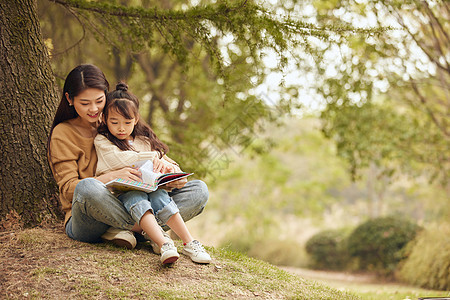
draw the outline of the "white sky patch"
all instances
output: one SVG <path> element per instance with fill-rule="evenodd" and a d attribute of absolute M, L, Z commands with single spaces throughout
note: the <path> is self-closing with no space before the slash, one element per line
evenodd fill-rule
<path fill-rule="evenodd" d="M 265 66 L 273 71 L 267 75 L 265 82 L 247 92 L 262 99 L 270 105 L 275 105 L 284 97 L 289 96 L 282 93 L 281 83 L 287 87 L 298 86 L 299 101 L 303 107 L 302 111 L 317 113 L 325 108 L 326 100 L 314 90 L 318 79 L 313 71 L 309 73 L 297 68 L 294 59 L 290 59 L 288 65 L 282 70 L 277 70 L 279 63 L 277 54 L 272 50 L 265 49 L 262 59 Z M 367 72 L 373 79 L 373 85 L 376 92 L 385 93 L 389 88 L 388 82 L 383 76 L 386 71 L 395 72 L 407 80 L 412 74 L 417 74 L 417 70 L 433 73 L 433 67 L 418 47 L 411 46 L 410 50 L 399 48 L 399 58 L 380 59 L 366 66 L 372 69 Z M 339 47 L 335 45 L 325 55 L 323 63 L 327 65 L 325 76 L 338 79 L 341 71 L 345 71 L 349 66 L 343 63 L 343 58 L 351 55 L 351 49 L 343 44 Z M 367 11 L 366 17 L 357 17 L 343 10 L 337 10 L 334 15 L 349 22 L 354 26 L 362 28 L 377 27 L 378 25 L 374 12 Z M 240 50 L 237 46 L 233 45 L 234 37 L 229 33 L 218 40 L 226 65 L 230 63 L 229 51 L 239 54 Z M 292 18 L 296 18 L 310 22 L 314 22 L 316 13 L 312 5 L 295 6 L 293 12 L 288 15 Z M 380 6 L 377 12 L 383 21 L 382 26 L 390 26 L 394 28 L 401 28 L 394 17 L 382 11 Z M 405 31 L 394 29 L 389 34 L 391 42 L 400 41 L 406 37 Z M 348 96 L 357 104 L 368 96 L 353 93 Z M 312 37 L 309 40 L 314 47 L 321 47 L 326 45 L 320 40 Z M 377 42 L 375 37 L 367 36 L 366 43 L 376 46 Z M 418 60 L 419 64 L 410 62 L 404 64 L 404 60 L 409 57 L 413 50 L 414 56 L 413 62 Z M 276 0 L 265 0 L 268 9 L 278 4 Z M 359 64 L 359 59 L 355 56 L 352 60 L 353 65 Z M 274 14 L 286 16 L 284 11 L 276 10 Z M 356 72 L 352 75 L 357 79 L 361 75 Z M 315 62 L 311 60 L 306 62 L 312 66 Z M 366 0 L 357 0 L 358 3 L 366 3 Z M 258 78 L 250 80 L 255 84 Z"/>

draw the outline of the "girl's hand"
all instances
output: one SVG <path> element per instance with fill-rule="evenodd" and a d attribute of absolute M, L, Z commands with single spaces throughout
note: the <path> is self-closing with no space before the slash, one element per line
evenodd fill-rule
<path fill-rule="evenodd" d="M 177 170 L 175 166 L 171 164 L 165 164 L 164 168 L 164 172 L 162 173 L 173 173 L 177 172 Z"/>
<path fill-rule="evenodd" d="M 153 171 L 156 173 L 164 173 L 165 165 L 162 160 L 156 157 L 153 160 Z"/>

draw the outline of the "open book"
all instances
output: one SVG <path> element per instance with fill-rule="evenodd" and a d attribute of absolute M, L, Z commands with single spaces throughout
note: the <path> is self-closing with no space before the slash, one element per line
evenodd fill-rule
<path fill-rule="evenodd" d="M 157 190 L 161 186 L 173 181 L 175 181 L 189 176 L 194 173 L 179 172 L 181 173 L 165 173 L 167 174 L 157 173 L 153 172 L 153 165 L 152 161 L 147 161 L 140 161 L 135 163 L 130 167 L 138 167 L 142 174 L 142 181 L 138 181 L 126 180 L 121 178 L 117 178 L 105 184 L 114 191 L 125 191 L 136 190 L 143 191 L 147 193 Z"/>

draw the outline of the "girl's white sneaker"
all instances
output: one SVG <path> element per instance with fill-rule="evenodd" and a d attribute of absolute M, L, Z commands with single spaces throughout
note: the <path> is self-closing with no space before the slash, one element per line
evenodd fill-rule
<path fill-rule="evenodd" d="M 173 243 L 167 242 L 163 244 L 160 250 L 161 254 L 160 260 L 162 263 L 163 264 L 168 264 L 173 263 L 178 260 L 179 256 L 177 249 L 174 245 Z"/>
<path fill-rule="evenodd" d="M 192 261 L 196 262 L 197 263 L 209 263 L 211 262 L 211 258 L 209 254 L 206 251 L 203 246 L 199 241 L 195 240 L 194 240 L 184 245 L 182 252 L 182 253 L 190 257 Z"/>

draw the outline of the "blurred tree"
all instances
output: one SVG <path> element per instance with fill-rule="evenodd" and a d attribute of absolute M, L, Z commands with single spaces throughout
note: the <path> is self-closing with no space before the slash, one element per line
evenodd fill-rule
<path fill-rule="evenodd" d="M 232 147 L 245 148 L 254 133 L 256 121 L 277 119 L 260 95 L 255 95 L 252 88 L 263 81 L 269 71 L 264 69 L 262 62 L 265 50 L 273 49 L 279 60 L 278 70 L 285 65 L 289 48 L 299 44 L 306 51 L 313 51 L 308 45 L 307 36 L 327 37 L 334 29 L 344 34 L 360 30 L 348 25 L 335 25 L 324 28 L 316 27 L 309 23 L 286 17 L 278 18 L 268 10 L 252 1 L 244 1 L 233 4 L 223 1 L 213 5 L 206 1 L 199 1 L 195 6 L 186 1 L 139 1 L 123 0 L 111 5 L 105 1 L 97 4 L 84 1 L 56 1 L 60 7 L 46 1 L 40 0 L 44 36 L 51 40 L 53 45 L 74 45 L 66 55 L 60 55 L 53 59 L 55 67 L 61 75 L 68 70 L 72 52 L 80 52 L 85 61 L 93 62 L 115 78 L 128 80 L 133 91 L 145 102 L 142 113 L 153 128 L 170 145 L 172 157 L 181 163 L 185 169 L 202 176 L 218 166 L 217 158 L 221 156 L 224 149 Z M 279 102 L 283 112 L 289 112 L 296 104 L 296 95 L 288 92 Z M 76 28 L 76 38 L 62 33 L 61 23 L 68 27 Z M 155 12 L 161 13 L 160 17 L 155 17 Z M 372 32 L 376 30 L 368 29 L 362 32 Z M 290 91 L 291 87 L 285 87 L 284 91 Z"/>
<path fill-rule="evenodd" d="M 193 126 L 192 133 L 208 132 L 210 134 L 197 139 L 198 143 L 190 146 L 199 166 L 204 159 L 209 159 L 209 146 L 217 140 L 226 146 L 235 145 L 245 146 L 252 133 L 252 125 L 262 116 L 267 116 L 266 107 L 262 100 L 244 93 L 243 98 L 236 95 L 238 89 L 230 88 L 234 80 L 239 83 L 240 77 L 230 76 L 242 70 L 232 63 L 248 54 L 244 61 L 250 66 L 256 67 L 263 49 L 271 49 L 279 55 L 281 67 L 286 63 L 286 51 L 302 41 L 301 36 L 310 35 L 326 38 L 330 32 L 336 31 L 342 34 L 357 31 L 365 33 L 375 32 L 380 29 L 358 29 L 343 25 L 321 28 L 309 23 L 278 16 L 252 1 L 226 2 L 194 6 L 180 2 L 172 9 L 165 9 L 163 1 L 158 5 L 150 1 L 118 1 L 52 0 L 50 4 L 63 6 L 79 23 L 76 27 L 67 26 L 66 20 L 51 29 L 58 28 L 56 35 L 62 36 L 71 31 L 80 36 L 76 38 L 65 38 L 66 43 L 57 46 L 63 53 L 67 49 L 74 49 L 79 63 L 84 60 L 83 52 L 94 53 L 101 48 L 95 47 L 77 48 L 88 34 L 101 42 L 100 46 L 107 44 L 115 63 L 111 66 L 116 76 L 129 76 L 132 67 L 131 54 L 138 54 L 145 50 L 166 53 L 183 68 L 178 84 L 183 84 L 183 77 L 189 65 L 199 57 L 207 57 L 210 69 L 224 86 L 220 89 L 212 89 L 213 94 L 220 95 L 211 103 L 209 97 L 195 108 L 192 119 L 211 119 L 229 126 L 221 131 L 208 130 L 205 126 Z M 21 215 L 25 223 L 29 225 L 37 223 L 47 207 L 52 213 L 57 210 L 51 205 L 47 205 L 56 193 L 51 177 L 45 162 L 45 138 L 57 99 L 47 55 L 48 48 L 56 56 L 53 39 L 46 39 L 47 47 L 43 43 L 36 11 L 36 0 L 0 1 L 2 40 L 1 46 L 2 64 L 2 87 L 0 94 L 2 109 L 2 126 L 6 135 L 2 140 L 2 172 L 0 221 L 11 211 L 15 211 Z M 217 39 L 229 36 L 242 52 L 235 55 L 231 53 L 223 54 Z M 184 89 L 179 89 L 179 97 L 167 104 L 169 109 L 175 114 L 177 107 L 189 111 L 188 98 L 183 98 Z M 243 110 L 247 111 L 244 121 L 235 118 L 235 114 Z M 24 144 L 21 149 L 12 151 L 12 146 Z M 58 74 L 64 74 L 74 66 L 70 65 Z M 180 123 L 180 128 L 189 128 L 190 124 Z M 125 53 L 124 57 L 117 58 L 117 53 Z M 174 141 L 184 137 L 174 135 Z M 228 114 L 220 112 L 220 105 Z M 179 113 L 180 120 L 186 117 Z M 36 186 L 43 191 L 37 192 Z"/>
<path fill-rule="evenodd" d="M 325 45 L 321 57 L 330 57 L 318 66 L 318 74 L 323 78 L 318 85 L 318 89 L 327 102 L 327 107 L 321 116 L 325 121 L 324 131 L 326 135 L 336 140 L 339 154 L 351 163 L 353 173 L 357 176 L 363 170 L 372 164 L 376 165 L 380 176 L 391 176 L 400 170 L 412 175 L 425 176 L 429 179 L 438 181 L 450 196 L 449 176 L 450 172 L 450 96 L 449 92 L 450 82 L 450 4 L 446 1 L 424 1 L 420 0 L 398 1 L 361 1 L 345 0 L 332 2 L 319 0 L 314 2 L 319 24 L 326 24 L 337 21 L 370 26 L 391 26 L 397 29 L 377 36 L 356 36 L 350 39 L 350 43 L 342 41 L 338 46 L 329 44 Z"/>

